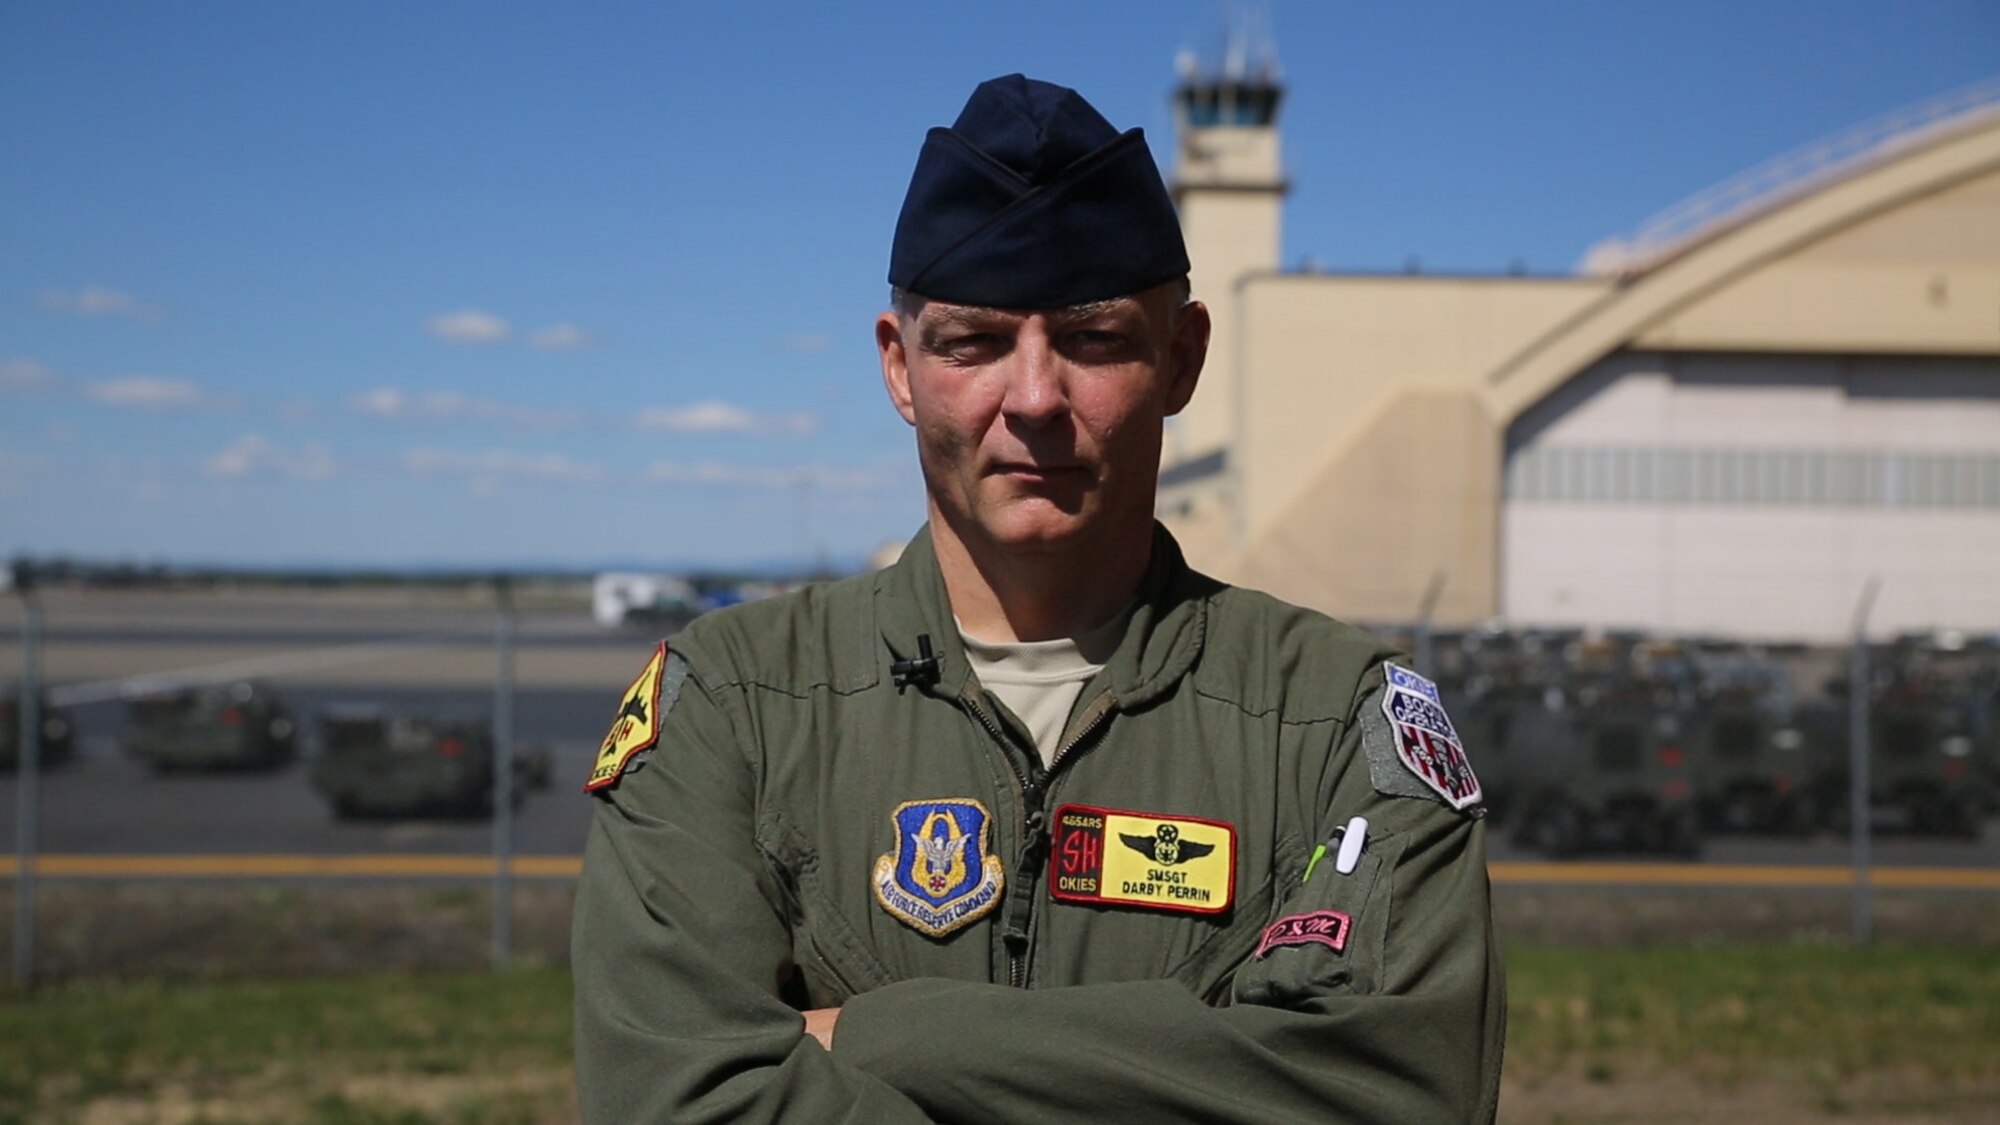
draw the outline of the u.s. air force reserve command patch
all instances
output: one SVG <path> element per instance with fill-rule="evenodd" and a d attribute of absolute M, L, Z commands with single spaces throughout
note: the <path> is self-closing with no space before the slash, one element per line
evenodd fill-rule
<path fill-rule="evenodd" d="M 897 850 L 879 857 L 871 874 L 875 896 L 885 911 L 931 937 L 942 937 L 991 911 L 998 902 L 1004 883 L 1002 860 L 989 853 L 989 813 L 980 802 L 962 797 L 904 802 L 891 815 Z"/>
<path fill-rule="evenodd" d="M 1420 675 L 1391 663 L 1384 665 L 1384 686 L 1378 716 L 1363 707 L 1363 745 L 1370 762 L 1371 779 L 1378 791 L 1393 795 L 1439 797 L 1454 809 L 1462 811 L 1481 804 L 1484 795 L 1458 735 L 1443 706 L 1436 685 Z"/>
<path fill-rule="evenodd" d="M 1057 809 L 1054 821 L 1050 894 L 1062 901 L 1129 906 L 1203 914 L 1226 912 L 1233 900 L 1235 865 L 1235 831 L 1231 824 L 1203 819 L 1066 804 Z"/>
<path fill-rule="evenodd" d="M 666 643 L 662 642 L 644 669 L 622 696 L 619 710 L 601 746 L 585 788 L 586 793 L 615 784 L 642 754 L 652 749 L 658 741 L 662 722 L 677 701 L 688 672 L 687 663 L 676 654 L 670 654 Z"/>

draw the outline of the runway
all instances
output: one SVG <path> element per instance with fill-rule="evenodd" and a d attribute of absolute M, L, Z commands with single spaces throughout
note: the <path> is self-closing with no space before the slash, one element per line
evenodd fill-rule
<path fill-rule="evenodd" d="M 493 856 L 401 854 L 355 855 L 120 855 L 55 854 L 38 857 L 37 876 L 76 879 L 384 879 L 492 878 L 498 866 Z M 1761 888 L 1780 890 L 1843 890 L 1856 885 L 1851 869 L 1826 866 L 1741 865 L 1701 863 L 1668 864 L 1571 862 L 1563 863 L 1503 862 L 1489 865 L 1489 875 L 1496 885 L 1622 887 Z M 1868 885 L 1884 890 L 2000 892 L 2000 871 L 1982 869 L 1881 867 L 1872 869 Z M 582 857 L 575 855 L 516 855 L 508 867 L 513 876 L 529 879 L 575 879 L 581 873 Z M 0 879 L 18 876 L 19 864 L 12 855 L 0 857 Z"/>
<path fill-rule="evenodd" d="M 360 704 L 407 712 L 480 720 L 492 714 L 492 609 L 448 594 L 389 590 L 231 594 L 55 592 L 48 599 L 46 652 L 52 693 L 77 702 L 67 712 L 78 732 L 78 755 L 43 776 L 39 871 L 51 877 L 464 877 L 491 874 L 491 824 L 478 819 L 338 820 L 309 784 L 304 760 L 273 772 L 157 776 L 121 752 L 125 690 L 190 676 L 255 675 L 280 691 L 307 735 L 301 752 L 312 754 L 314 717 L 331 707 Z M 528 877 L 570 877 L 586 836 L 592 803 L 580 788 L 624 686 L 646 659 L 655 637 L 600 628 L 579 608 L 543 608 L 519 615 L 516 742 L 550 751 L 554 784 L 528 796 L 515 815 L 514 847 Z M 1545 863 L 1493 832 L 1488 837 L 1494 880 L 1504 884 L 1835 888 L 1849 886 L 1847 841 L 1826 833 L 1812 838 L 1710 836 L 1700 862 L 1663 864 L 1641 855 L 1595 855 L 1580 863 Z M 1882 835 L 1874 842 L 1875 886 L 2000 890 L 2000 823 L 1989 823 L 1976 841 Z M 0 682 L 18 674 L 17 602 L 0 598 Z M 15 778 L 0 774 L 0 846 L 12 853 L 15 830 Z"/>

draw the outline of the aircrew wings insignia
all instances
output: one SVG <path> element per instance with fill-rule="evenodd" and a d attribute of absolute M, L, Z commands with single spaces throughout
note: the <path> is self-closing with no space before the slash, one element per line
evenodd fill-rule
<path fill-rule="evenodd" d="M 1164 866 L 1173 866 L 1179 863 L 1201 858 L 1214 850 L 1215 845 L 1181 839 L 1180 829 L 1174 824 L 1164 823 L 1157 826 L 1154 835 L 1145 836 L 1120 833 L 1119 837 L 1127 847 Z"/>
<path fill-rule="evenodd" d="M 661 722 L 676 700 L 686 673 L 686 664 L 676 654 L 670 658 L 667 645 L 662 641 L 644 669 L 623 694 L 618 712 L 602 743 L 589 778 L 584 787 L 587 792 L 604 788 L 613 784 L 624 774 L 636 756 L 654 747 L 659 738 Z"/>

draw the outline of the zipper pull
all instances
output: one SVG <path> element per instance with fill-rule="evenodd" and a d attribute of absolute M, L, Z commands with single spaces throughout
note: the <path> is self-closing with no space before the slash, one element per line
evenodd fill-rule
<path fill-rule="evenodd" d="M 1039 870 L 1050 843 L 1046 813 L 1039 805 L 1045 794 L 1045 778 L 1036 778 L 1023 788 L 1024 797 L 1029 803 L 1024 823 L 1024 834 L 1019 859 L 1003 917 L 1003 940 L 1011 956 L 1024 956 L 1029 941 L 1028 926 L 1032 910 L 1032 891 L 1038 882 Z"/>

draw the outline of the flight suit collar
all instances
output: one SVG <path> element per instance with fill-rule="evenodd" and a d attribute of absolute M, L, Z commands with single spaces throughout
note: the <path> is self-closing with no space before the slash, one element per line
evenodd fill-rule
<path fill-rule="evenodd" d="M 1112 690 L 1122 711 L 1140 707 L 1169 691 L 1195 665 L 1205 641 L 1209 598 L 1223 587 L 1189 568 L 1176 542 L 1163 526 L 1155 524 L 1152 554 L 1126 634 L 1093 684 Z M 918 636 L 929 635 L 934 654 L 941 658 L 937 682 L 924 688 L 928 693 L 955 698 L 963 693 L 971 670 L 949 603 L 928 524 L 908 544 L 898 562 L 878 573 L 873 597 L 882 644 L 880 673 L 893 679 L 893 664 L 919 657 Z"/>

